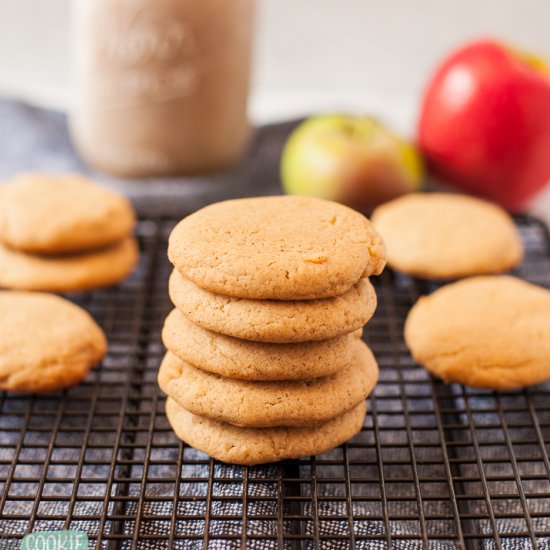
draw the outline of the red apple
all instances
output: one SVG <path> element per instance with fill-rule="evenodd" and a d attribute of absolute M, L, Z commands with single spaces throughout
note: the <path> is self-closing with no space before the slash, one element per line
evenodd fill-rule
<path fill-rule="evenodd" d="M 464 190 L 494 200 L 510 210 L 519 211 L 550 179 L 550 71 L 547 65 L 538 58 L 518 51 L 492 40 L 483 40 L 470 43 L 458 49 L 447 58 L 436 71 L 425 92 L 418 127 L 418 142 L 434 175 Z"/>

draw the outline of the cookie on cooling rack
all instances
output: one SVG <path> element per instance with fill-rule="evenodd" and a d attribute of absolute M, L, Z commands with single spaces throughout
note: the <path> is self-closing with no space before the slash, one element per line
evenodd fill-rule
<path fill-rule="evenodd" d="M 168 315 L 163 328 L 162 337 L 164 345 L 178 357 L 196 367 L 221 376 L 245 380 L 267 381 L 304 379 L 331 375 L 346 367 L 351 362 L 353 343 L 361 337 L 362 329 L 324 341 L 292 344 L 278 344 L 260 343 L 234 338 L 206 330 L 192 323 L 177 308 Z"/>
<path fill-rule="evenodd" d="M 443 287 L 428 296 L 422 297 L 411 309 L 405 324 L 405 340 L 414 358 L 431 372 L 447 382 L 457 382 L 474 387 L 498 389 L 513 389 L 550 380 L 550 291 L 510 276 L 501 275 L 469 278 Z"/>
<path fill-rule="evenodd" d="M 262 382 L 237 380 L 223 377 L 195 368 L 168 352 L 161 365 L 158 378 L 161 389 L 181 406 L 194 414 L 239 426 L 256 427 L 292 426 L 309 425 L 342 415 L 362 401 L 370 394 L 378 379 L 378 366 L 369 348 L 360 339 L 353 343 L 353 357 L 348 366 L 333 375 L 306 380 Z"/>
<path fill-rule="evenodd" d="M 74 291 L 79 291 L 112 285 L 127 277 L 135 268 L 139 255 L 137 241 L 132 237 L 128 237 L 118 242 L 104 248 L 74 254 L 52 255 L 40 255 L 23 253 L 0 244 L 0 287 L 22 290 L 33 290 L 57 292 Z"/>
<path fill-rule="evenodd" d="M 363 326 L 373 316 L 377 303 L 376 293 L 368 278 L 362 278 L 350 289 L 340 296 L 322 299 L 293 301 L 287 300 L 257 300 L 233 298 L 210 292 L 199 287 L 174 270 L 169 281 L 169 293 L 172 301 L 181 312 L 192 322 L 207 330 L 251 341 L 275 343 L 290 343 L 325 340 L 355 331 Z"/>
<path fill-rule="evenodd" d="M 402 272 L 419 277 L 439 279 L 453 279 L 467 276 L 499 273 L 509 270 L 521 261 L 523 253 L 522 241 L 511 217 L 500 207 L 477 198 L 449 193 L 412 193 L 391 201 L 375 209 L 372 216 L 372 222 L 383 238 L 386 246 L 388 265 Z"/>
<path fill-rule="evenodd" d="M 354 408 L 342 415 L 322 423 L 304 427 L 244 428 L 194 415 L 180 406 L 173 399 L 168 398 L 166 404 L 167 417 L 176 435 L 192 446 L 221 461 L 234 464 L 253 465 L 323 453 L 343 443 L 358 433 L 361 429 L 366 411 L 366 404 L 364 400 Z"/>
<path fill-rule="evenodd" d="M 103 358 L 107 349 L 107 343 L 103 332 L 87 312 L 76 305 L 60 297 L 49 294 L 11 291 L 0 291 L 0 389 L 15 392 L 47 392 L 63 389 L 78 383 L 84 379 L 90 369 Z"/>
<path fill-rule="evenodd" d="M 171 262 L 186 278 L 207 291 L 233 297 L 253 299 L 295 300 L 335 297 L 349 291 L 361 278 L 380 273 L 385 265 L 385 253 L 382 241 L 368 220 L 356 211 L 334 202 L 309 197 L 283 196 L 240 199 L 216 203 L 200 210 L 181 221 L 170 235 L 168 252 Z"/>
<path fill-rule="evenodd" d="M 135 224 L 135 215 L 130 201 L 121 195 L 94 183 L 79 175 L 55 175 L 40 173 L 27 173 L 16 177 L 0 186 L 0 243 L 18 251 L 39 254 L 56 254 L 82 251 L 111 245 L 130 236 Z"/>

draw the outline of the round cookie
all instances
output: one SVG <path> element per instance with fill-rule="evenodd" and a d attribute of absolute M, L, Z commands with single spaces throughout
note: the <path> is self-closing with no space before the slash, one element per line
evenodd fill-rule
<path fill-rule="evenodd" d="M 331 375 L 347 366 L 351 360 L 353 343 L 362 336 L 360 330 L 324 341 L 293 344 L 274 344 L 253 342 L 219 334 L 203 329 L 189 321 L 178 309 L 174 309 L 167 317 L 162 334 L 164 345 L 182 360 L 196 367 L 221 376 L 246 380 L 264 381 L 305 379 Z"/>
<path fill-rule="evenodd" d="M 15 392 L 45 392 L 63 389 L 82 381 L 93 366 L 103 358 L 107 349 L 107 343 L 103 332 L 87 312 L 76 305 L 60 297 L 48 294 L 10 291 L 0 291 L 0 389 Z"/>
<path fill-rule="evenodd" d="M 176 435 L 190 445 L 221 461 L 235 464 L 252 465 L 312 455 L 320 454 L 346 442 L 361 430 L 366 412 L 366 403 L 363 401 L 343 415 L 316 425 L 304 427 L 242 428 L 194 415 L 178 405 L 174 400 L 168 398 L 166 404 L 167 417 Z"/>
<path fill-rule="evenodd" d="M 276 300 L 256 300 L 233 298 L 212 293 L 202 289 L 183 277 L 178 271 L 174 269 L 169 281 L 169 294 L 176 307 L 195 324 L 205 329 L 237 338 L 259 342 L 282 343 L 293 343 L 324 340 L 352 332 L 362 327 L 373 316 L 377 303 L 376 292 L 367 278 L 362 279 L 346 293 L 338 297 L 315 300 L 292 301 Z"/>
<path fill-rule="evenodd" d="M 0 242 L 12 248 L 30 253 L 51 254 L 68 253 L 106 246 L 128 237 L 132 232 L 135 222 L 134 212 L 131 203 L 124 197 L 75 174 L 58 176 L 36 173 L 30 173 L 19 176 L 0 186 Z"/>
<path fill-rule="evenodd" d="M 253 299 L 297 300 L 333 297 L 345 293 L 362 277 L 380 273 L 385 265 L 385 253 L 382 241 L 368 220 L 357 212 L 337 203 L 309 197 L 291 196 L 276 196 L 225 201 L 208 206 L 187 217 L 177 225 L 170 236 L 168 252 L 170 260 L 185 277 L 206 290 L 228 296 Z"/>
<path fill-rule="evenodd" d="M 75 291 L 85 290 L 112 285 L 126 278 L 133 270 L 137 262 L 139 254 L 137 243 L 133 237 L 129 237 L 108 247 L 78 254 L 51 256 L 42 256 L 26 254 L 0 245 L 0 287 L 22 290 L 36 290 L 56 292 Z"/>
<path fill-rule="evenodd" d="M 474 387 L 498 389 L 513 389 L 550 380 L 550 291 L 509 276 L 486 276 L 472 278 L 450 284 L 419 300 L 410 311 L 405 326 L 405 340 L 414 358 L 434 374 L 447 382 L 457 382 Z"/>
<path fill-rule="evenodd" d="M 299 381 L 255 382 L 224 378 L 196 368 L 182 361 L 170 352 L 167 353 L 161 365 L 158 377 L 160 387 L 166 394 L 187 410 L 197 415 L 239 426 L 250 427 L 301 426 L 324 421 L 345 413 L 367 397 L 375 385 L 378 378 L 378 367 L 372 353 L 362 341 L 358 340 L 354 343 L 354 356 L 349 367 L 331 376 Z"/>
<path fill-rule="evenodd" d="M 503 272 L 515 266 L 521 261 L 523 253 L 522 243 L 514 222 L 504 210 L 493 204 L 473 197 L 443 193 L 417 193 L 406 195 L 380 206 L 373 212 L 372 222 L 383 237 L 386 247 L 388 265 L 396 269 L 414 276 L 441 279 L 450 279 L 468 276 Z"/>

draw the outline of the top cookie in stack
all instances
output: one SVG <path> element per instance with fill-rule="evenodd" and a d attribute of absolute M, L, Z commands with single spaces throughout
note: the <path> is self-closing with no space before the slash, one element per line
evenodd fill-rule
<path fill-rule="evenodd" d="M 294 196 L 283 196 L 232 200 L 214 204 L 199 211 L 180 222 L 170 236 L 168 253 L 170 261 L 184 277 L 205 290 L 227 296 L 252 299 L 303 300 L 335 297 L 349 291 L 361 278 L 379 274 L 385 265 L 385 250 L 381 239 L 367 219 L 360 214 L 342 205 L 325 200 Z"/>
<path fill-rule="evenodd" d="M 161 387 L 168 395 L 167 414 L 177 434 L 191 444 L 224 461 L 251 464 L 321 452 L 345 441 L 360 429 L 365 411 L 364 399 L 376 384 L 378 369 L 370 350 L 360 341 L 360 330 L 375 312 L 376 294 L 367 277 L 381 273 L 386 260 L 382 241 L 366 218 L 347 207 L 324 200 L 294 196 L 232 200 L 208 206 L 180 222 L 170 236 L 168 255 L 175 268 L 170 278 L 169 293 L 177 309 L 169 315 L 162 336 L 169 351 L 158 374 Z"/>
<path fill-rule="evenodd" d="M 133 270 L 138 258 L 137 243 L 132 235 L 135 223 L 135 216 L 131 203 L 124 197 L 77 175 L 54 176 L 40 173 L 30 173 L 19 176 L 0 186 L 0 287 L 24 290 L 67 291 L 84 290 L 113 284 L 124 278 Z"/>

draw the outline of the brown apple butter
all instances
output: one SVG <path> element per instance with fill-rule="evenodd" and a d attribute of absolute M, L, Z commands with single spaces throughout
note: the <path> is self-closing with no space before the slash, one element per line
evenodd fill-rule
<path fill-rule="evenodd" d="M 75 145 L 85 160 L 98 169 L 117 175 L 130 177 L 184 174 L 216 170 L 230 165 L 241 155 L 246 146 L 250 132 L 247 115 L 254 0 L 75 0 L 73 24 L 75 49 L 76 100 L 71 118 L 71 130 Z"/>

